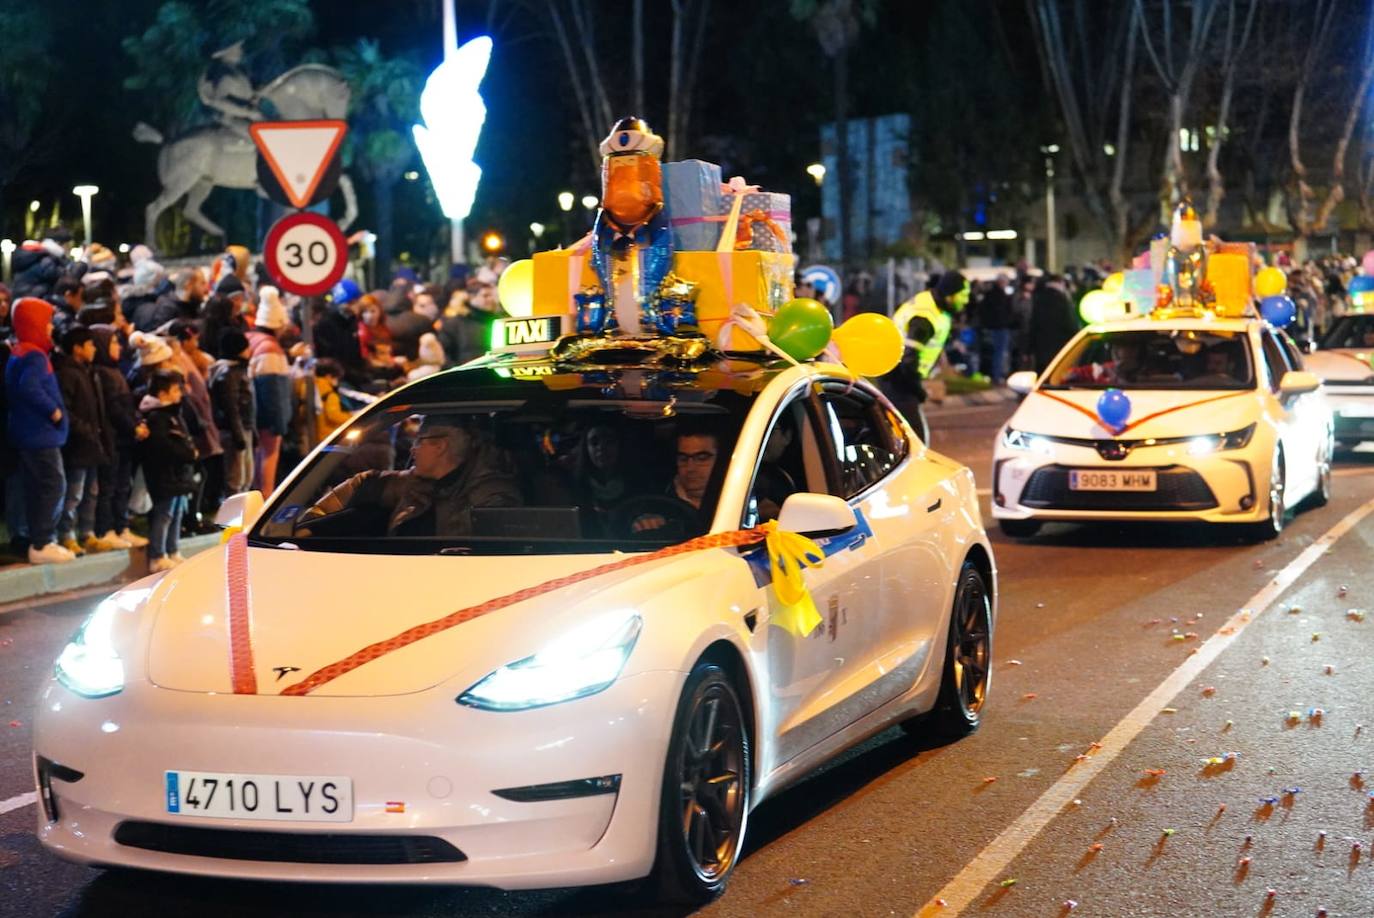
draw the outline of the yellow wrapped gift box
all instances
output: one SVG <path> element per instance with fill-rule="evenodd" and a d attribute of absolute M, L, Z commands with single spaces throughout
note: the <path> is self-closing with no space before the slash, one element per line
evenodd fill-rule
<path fill-rule="evenodd" d="M 1243 316 L 1253 300 L 1252 280 L 1253 272 L 1253 245 L 1246 243 L 1224 243 L 1208 255 L 1207 278 L 1211 285 L 1215 296 L 1215 311 L 1219 316 L 1238 317 Z"/>
<path fill-rule="evenodd" d="M 696 312 L 700 331 L 714 343 L 734 304 L 744 304 L 763 314 L 771 314 L 792 298 L 796 258 L 792 254 L 748 250 L 723 252 L 705 251 L 679 251 L 674 254 L 673 274 L 696 285 Z M 563 249 L 534 254 L 533 316 L 575 315 L 574 295 L 584 289 L 600 286 L 586 250 Z M 734 327 L 727 350 L 760 350 L 756 340 Z"/>

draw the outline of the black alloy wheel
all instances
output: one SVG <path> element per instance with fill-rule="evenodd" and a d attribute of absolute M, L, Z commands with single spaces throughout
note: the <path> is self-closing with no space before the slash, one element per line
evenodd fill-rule
<path fill-rule="evenodd" d="M 957 738 L 970 734 L 979 727 L 990 684 L 992 656 L 992 614 L 991 599 L 984 577 L 975 565 L 966 561 L 961 570 L 953 602 L 941 687 L 935 706 L 928 716 L 910 719 L 902 724 L 909 733 L 918 734 L 931 730 L 944 737 Z"/>
<path fill-rule="evenodd" d="M 722 893 L 741 852 L 751 792 L 748 729 L 738 695 L 724 670 L 715 663 L 700 663 L 689 676 L 678 706 L 664 772 L 655 868 L 660 896 L 669 901 L 700 903 L 709 901 Z"/>

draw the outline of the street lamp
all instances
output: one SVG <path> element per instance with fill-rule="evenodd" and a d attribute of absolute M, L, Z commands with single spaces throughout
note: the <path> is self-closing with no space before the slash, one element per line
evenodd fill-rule
<path fill-rule="evenodd" d="M 1061 150 L 1058 144 L 1051 144 L 1040 148 L 1045 157 L 1045 171 L 1046 185 L 1045 192 L 1047 247 L 1046 256 L 1046 271 L 1054 273 L 1057 259 L 1057 229 L 1055 215 L 1054 180 L 1055 176 L 1053 156 Z"/>
<path fill-rule="evenodd" d="M 561 210 L 565 213 L 571 211 L 575 201 L 575 195 L 570 191 L 563 191 L 558 194 L 558 203 Z"/>
<path fill-rule="evenodd" d="M 598 206 L 599 200 L 595 195 L 588 194 L 581 198 L 581 203 L 583 207 L 589 211 L 593 210 Z"/>
<path fill-rule="evenodd" d="M 822 163 L 814 163 L 807 166 L 806 171 L 813 179 L 818 187 L 822 185 L 827 169 Z"/>
<path fill-rule="evenodd" d="M 82 202 L 82 208 L 85 246 L 89 247 L 92 241 L 91 198 L 100 191 L 97 185 L 79 185 L 72 188 L 72 193 L 80 198 Z"/>
<path fill-rule="evenodd" d="M 17 247 L 15 242 L 10 238 L 0 239 L 0 255 L 3 259 L 2 270 L 0 270 L 0 276 L 5 282 L 9 282 L 11 278 L 11 268 L 12 256 Z"/>

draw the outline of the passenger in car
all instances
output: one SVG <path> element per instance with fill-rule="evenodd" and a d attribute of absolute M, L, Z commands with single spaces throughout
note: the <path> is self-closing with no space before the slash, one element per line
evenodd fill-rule
<path fill-rule="evenodd" d="M 590 507 L 598 511 L 605 511 L 623 499 L 631 490 L 630 477 L 625 465 L 620 432 L 610 425 L 596 424 L 587 429 L 581 439 L 573 461 L 573 481 L 575 492 L 580 498 L 590 499 Z"/>
<path fill-rule="evenodd" d="M 312 525 L 322 534 L 342 536 L 368 536 L 377 534 L 368 521 L 384 515 L 386 536 L 438 537 L 472 535 L 471 508 L 520 506 L 523 502 L 517 481 L 497 449 L 476 433 L 445 418 L 425 419 L 416 437 L 410 468 L 400 471 L 369 470 L 355 475 L 329 491 L 300 517 L 296 533 L 311 536 Z M 338 529 L 328 524 L 330 516 L 340 514 Z M 352 510 L 359 515 L 353 523 L 341 515 Z"/>

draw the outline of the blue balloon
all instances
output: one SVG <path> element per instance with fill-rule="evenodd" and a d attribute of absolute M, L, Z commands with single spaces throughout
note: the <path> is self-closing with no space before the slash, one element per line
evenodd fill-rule
<path fill-rule="evenodd" d="M 1286 295 L 1281 294 L 1262 298 L 1260 312 L 1265 321 L 1277 328 L 1283 328 L 1290 324 L 1296 316 L 1296 307 L 1294 301 Z"/>
<path fill-rule="evenodd" d="M 959 339 L 965 346 L 972 347 L 977 344 L 977 333 L 975 329 L 966 327 L 960 330 Z"/>
<path fill-rule="evenodd" d="M 1097 403 L 1097 413 L 1099 417 L 1107 426 L 1118 430 L 1126 425 L 1131 413 L 1131 403 L 1125 393 L 1118 389 L 1110 388 L 1103 392 Z"/>
<path fill-rule="evenodd" d="M 1355 275 L 1349 282 L 1347 289 L 1350 294 L 1356 294 L 1374 291 L 1374 277 L 1366 275 Z"/>

